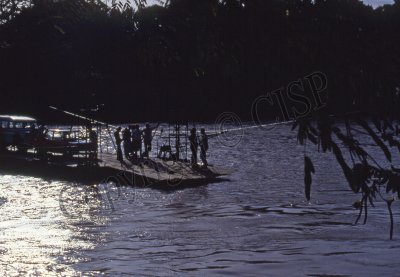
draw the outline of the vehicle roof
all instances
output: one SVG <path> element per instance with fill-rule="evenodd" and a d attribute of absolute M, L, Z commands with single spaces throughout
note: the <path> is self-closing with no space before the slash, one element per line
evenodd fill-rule
<path fill-rule="evenodd" d="M 61 128 L 49 128 L 48 131 L 51 132 L 80 132 L 80 130 L 79 129 Z"/>
<path fill-rule="evenodd" d="M 0 120 L 18 121 L 27 122 L 34 122 L 37 120 L 31 117 L 26 116 L 12 115 L 0 115 Z"/>

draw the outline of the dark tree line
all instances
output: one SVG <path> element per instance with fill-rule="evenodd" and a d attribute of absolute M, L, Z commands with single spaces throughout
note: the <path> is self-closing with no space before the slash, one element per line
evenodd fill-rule
<path fill-rule="evenodd" d="M 399 86 L 400 66 L 400 2 L 374 9 L 356 0 L 268 0 L 171 0 L 164 6 L 145 7 L 143 0 L 133 6 L 126 3 L 107 4 L 99 0 L 43 1 L 0 1 L 0 74 L 1 111 L 31 113 L 46 118 L 49 104 L 77 111 L 82 108 L 91 108 L 104 103 L 97 116 L 106 115 L 107 121 L 164 120 L 183 116 L 189 120 L 214 120 L 221 111 L 233 111 L 249 119 L 252 101 L 261 95 L 285 85 L 316 70 L 327 74 L 329 82 L 329 111 L 340 112 L 363 109 L 368 110 L 379 105 L 391 106 L 395 97 L 395 87 Z M 272 109 L 266 115 L 271 115 L 279 109 Z"/>

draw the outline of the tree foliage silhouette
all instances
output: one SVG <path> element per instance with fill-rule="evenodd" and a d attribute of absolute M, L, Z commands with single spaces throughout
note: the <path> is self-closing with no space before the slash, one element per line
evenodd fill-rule
<path fill-rule="evenodd" d="M 392 158 L 400 153 L 400 123 L 398 115 L 388 115 L 384 116 L 375 114 L 370 118 L 365 115 L 346 115 L 338 120 L 335 116 L 329 116 L 325 113 L 320 113 L 314 118 L 301 118 L 293 125 L 293 129 L 298 129 L 298 142 L 305 146 L 307 141 L 316 146 L 324 152 L 331 152 L 340 166 L 351 190 L 355 193 L 361 194 L 361 201 L 354 204 L 360 211 L 356 221 L 356 225 L 364 212 L 364 225 L 367 221 L 368 211 L 369 206 L 374 207 L 374 203 L 378 198 L 386 202 L 390 219 L 390 240 L 393 236 L 393 215 L 391 206 L 396 197 L 400 199 L 400 169 Z M 305 178 L 304 182 L 306 199 L 310 201 L 312 175 L 315 171 L 312 161 L 305 152 Z M 378 153 L 375 148 L 381 149 Z M 368 138 L 370 143 L 366 142 Z"/>
<path fill-rule="evenodd" d="M 171 109 L 186 115 L 190 119 L 215 119 L 220 110 L 230 110 L 248 118 L 250 104 L 257 96 L 316 70 L 324 72 L 330 77 L 330 108 L 339 112 L 368 107 L 378 100 L 390 104 L 394 87 L 398 85 L 400 55 L 398 50 L 400 18 L 398 2 L 374 10 L 356 0 L 314 1 L 286 0 L 209 0 L 205 1 L 183 0 L 166 1 L 166 6 L 145 6 L 145 0 L 132 6 L 127 3 L 77 0 L 71 1 L 2 1 L 1 12 L 2 24 L 0 28 L 1 91 L 9 101 L 1 105 L 1 109 L 40 113 L 47 104 L 58 104 L 75 108 L 107 102 L 104 112 L 116 120 L 138 117 L 149 119 L 163 116 Z M 32 100 L 26 101 L 33 92 L 37 108 L 32 108 Z M 19 2 L 13 9 L 4 7 Z M 155 112 L 147 112 L 149 105 Z"/>

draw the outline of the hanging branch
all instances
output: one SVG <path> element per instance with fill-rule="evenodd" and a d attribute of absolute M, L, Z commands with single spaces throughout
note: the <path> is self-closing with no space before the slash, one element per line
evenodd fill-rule
<path fill-rule="evenodd" d="M 364 196 L 360 202 L 360 204 L 359 211 L 360 209 L 359 213 L 358 218 L 357 216 L 355 223 L 353 224 L 357 225 L 359 220 L 360 220 L 361 216 L 362 216 L 363 208 L 365 198 Z"/>
<path fill-rule="evenodd" d="M 393 227 L 394 223 L 393 219 L 393 215 L 392 211 L 391 206 L 394 200 L 393 198 L 391 201 L 386 201 L 389 213 L 390 219 L 390 240 L 392 240 L 393 236 Z"/>

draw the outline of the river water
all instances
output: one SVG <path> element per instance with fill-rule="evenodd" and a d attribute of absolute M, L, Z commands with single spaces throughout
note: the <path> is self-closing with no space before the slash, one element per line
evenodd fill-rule
<path fill-rule="evenodd" d="M 303 186 L 303 146 L 297 145 L 295 132 L 290 131 L 290 126 L 280 125 L 271 130 L 248 129 L 239 137 L 210 140 L 210 163 L 231 168 L 235 170 L 228 180 L 195 188 L 166 192 L 146 188 L 118 187 L 112 184 L 83 184 L 12 175 L 0 171 L 0 276 L 126 276 L 170 276 L 178 274 L 188 276 L 228 275 L 233 276 L 351 276 L 399 276 L 400 226 L 399 205 L 395 201 L 393 208 L 395 215 L 394 240 L 389 241 L 389 218 L 384 202 L 378 201 L 375 208 L 369 210 L 367 225 L 354 225 L 358 212 L 351 204 L 361 197 L 351 192 L 331 154 L 318 153 L 312 146 L 307 149 L 316 167 L 310 203 L 305 200 Z"/>

